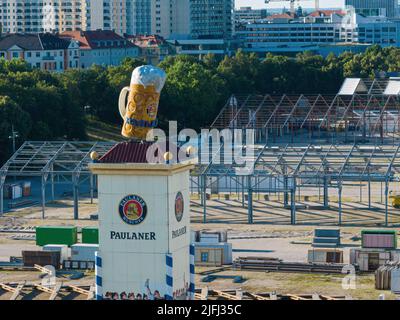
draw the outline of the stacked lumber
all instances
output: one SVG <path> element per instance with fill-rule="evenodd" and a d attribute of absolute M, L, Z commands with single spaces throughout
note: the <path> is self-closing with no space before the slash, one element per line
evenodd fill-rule
<path fill-rule="evenodd" d="M 271 260 L 263 258 L 257 257 L 238 257 L 233 263 L 233 269 L 238 270 L 268 271 L 291 272 L 333 273 L 341 274 L 343 269 L 347 264 L 333 263 L 312 263 L 290 262 L 285 262 L 278 260 Z"/>
<path fill-rule="evenodd" d="M 352 300 L 351 296 L 332 296 L 316 294 L 279 294 L 275 292 L 259 293 L 255 293 L 234 289 L 236 290 L 214 290 L 207 288 L 197 288 L 195 294 L 196 300 Z"/>

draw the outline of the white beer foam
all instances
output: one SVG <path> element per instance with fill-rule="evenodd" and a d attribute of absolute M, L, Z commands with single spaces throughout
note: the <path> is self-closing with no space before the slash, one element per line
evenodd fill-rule
<path fill-rule="evenodd" d="M 160 93 L 164 86 L 167 76 L 164 70 L 158 68 L 151 65 L 144 65 L 137 68 L 133 71 L 131 81 L 131 85 L 135 84 L 139 84 L 145 87 L 151 85 L 155 86 L 157 92 Z"/>

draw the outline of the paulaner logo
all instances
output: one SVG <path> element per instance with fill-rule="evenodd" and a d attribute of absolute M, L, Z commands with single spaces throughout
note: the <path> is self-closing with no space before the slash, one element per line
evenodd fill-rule
<path fill-rule="evenodd" d="M 140 196 L 134 195 L 128 195 L 121 200 L 119 206 L 119 213 L 123 221 L 128 224 L 135 225 L 140 224 L 145 218 L 147 214 L 147 206 L 144 200 Z"/>
<path fill-rule="evenodd" d="M 165 141 L 169 140 L 169 152 L 171 156 L 168 163 L 173 163 L 197 160 L 198 163 L 207 165 L 211 162 L 215 164 L 235 165 L 235 171 L 236 175 L 247 175 L 252 174 L 254 168 L 255 158 L 255 150 L 254 146 L 255 134 L 255 129 L 226 129 L 220 130 L 214 129 L 210 130 L 206 129 L 202 129 L 199 135 L 194 129 L 183 129 L 178 133 L 176 121 L 169 121 L 169 133 L 168 137 L 162 129 L 152 129 L 147 135 L 146 141 L 153 141 L 154 143 L 147 151 L 146 157 L 149 163 L 161 163 L 159 153 L 167 150 Z M 186 152 L 190 147 L 193 152 Z M 179 153 L 177 147 L 179 145 Z"/>

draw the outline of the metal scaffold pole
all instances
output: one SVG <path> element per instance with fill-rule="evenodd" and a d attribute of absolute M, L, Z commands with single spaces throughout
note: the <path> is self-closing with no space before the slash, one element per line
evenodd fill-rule
<path fill-rule="evenodd" d="M 247 177 L 248 195 L 248 223 L 251 224 L 253 223 L 253 192 L 251 182 L 251 176 L 249 176 Z"/>
<path fill-rule="evenodd" d="M 329 196 L 328 183 L 327 179 L 328 180 L 327 176 L 324 176 L 323 195 L 323 204 L 324 208 L 328 208 L 329 206 Z"/>
<path fill-rule="evenodd" d="M 94 192 L 94 178 L 93 174 L 90 174 L 90 190 L 91 204 L 93 204 Z"/>
<path fill-rule="evenodd" d="M 388 201 L 389 189 L 388 182 L 386 179 L 385 184 L 385 226 L 388 226 Z"/>
<path fill-rule="evenodd" d="M 54 177 L 53 168 L 50 170 L 52 171 L 51 176 L 51 193 L 52 201 L 56 200 L 55 199 L 55 192 Z"/>
<path fill-rule="evenodd" d="M 73 193 L 74 211 L 74 219 L 77 220 L 79 219 L 79 177 L 78 175 L 74 175 L 73 178 Z"/>
<path fill-rule="evenodd" d="M 338 188 L 338 199 L 339 215 L 339 219 L 338 224 L 341 225 L 342 223 L 342 185 L 340 181 Z"/>
<path fill-rule="evenodd" d="M 203 190 L 202 191 L 203 197 L 202 195 L 203 201 L 203 223 L 207 223 L 207 205 L 206 200 L 207 202 L 206 190 L 207 184 L 206 186 L 207 177 L 208 176 L 204 175 L 202 177 L 202 186 Z"/>
<path fill-rule="evenodd" d="M 3 179 L 5 178 L 1 177 L 0 180 L 0 215 L 3 215 L 4 211 L 4 183 Z"/>
<path fill-rule="evenodd" d="M 371 180 L 370 175 L 368 170 L 368 208 L 371 209 Z"/>
<path fill-rule="evenodd" d="M 47 179 L 46 174 L 43 174 L 42 176 L 41 189 L 41 193 L 42 211 L 42 219 L 45 219 L 45 215 L 46 197 L 45 190 L 46 192 L 46 181 Z"/>

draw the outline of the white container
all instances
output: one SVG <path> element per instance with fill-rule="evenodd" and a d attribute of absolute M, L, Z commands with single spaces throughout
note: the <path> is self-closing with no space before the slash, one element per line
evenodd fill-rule
<path fill-rule="evenodd" d="M 396 261 L 394 262 L 400 261 L 400 251 L 398 250 L 392 250 L 391 253 L 391 259 L 389 260 L 394 261 Z"/>
<path fill-rule="evenodd" d="M 309 250 L 308 253 L 308 262 L 310 263 L 314 263 L 318 262 L 322 263 L 326 263 L 327 257 L 327 256 L 326 252 L 321 251 Z"/>
<path fill-rule="evenodd" d="M 95 252 L 99 250 L 99 246 L 96 244 L 75 244 L 71 246 L 71 260 L 78 261 L 90 261 L 94 262 L 95 260 Z"/>
<path fill-rule="evenodd" d="M 357 253 L 356 249 L 352 248 L 350 250 L 350 259 L 349 257 L 350 264 L 356 264 L 357 262 Z"/>
<path fill-rule="evenodd" d="M 48 244 L 48 245 L 43 246 L 43 251 L 53 251 L 60 252 L 60 263 L 62 264 L 64 260 L 68 260 L 69 256 L 69 249 L 67 245 Z"/>
<path fill-rule="evenodd" d="M 399 294 L 400 292 L 400 269 L 398 268 L 391 270 L 391 291 L 394 293 Z"/>
<path fill-rule="evenodd" d="M 223 264 L 232 264 L 232 244 L 227 242 L 217 243 L 209 243 L 201 242 L 199 243 L 195 243 L 195 251 L 197 247 L 198 248 L 222 248 L 223 250 Z"/>
<path fill-rule="evenodd" d="M 19 184 L 14 184 L 12 185 L 11 186 L 11 196 L 13 200 L 16 199 L 18 199 L 22 197 L 22 186 Z"/>
<path fill-rule="evenodd" d="M 200 238 L 200 243 L 210 243 L 208 244 L 215 243 L 219 243 L 220 241 L 220 235 L 217 233 L 201 233 Z"/>

